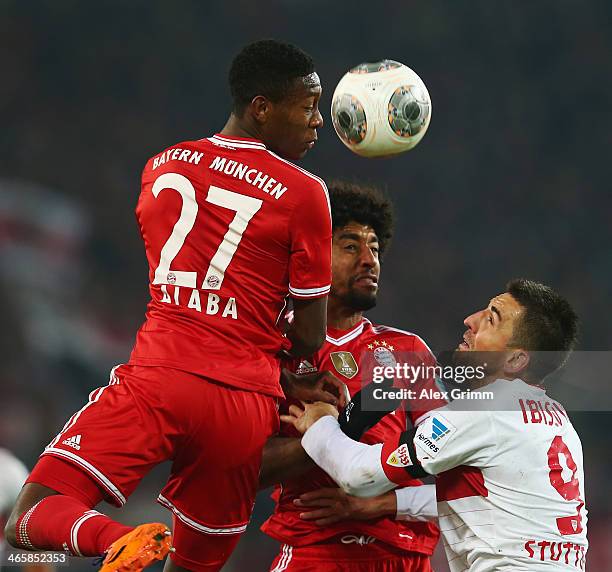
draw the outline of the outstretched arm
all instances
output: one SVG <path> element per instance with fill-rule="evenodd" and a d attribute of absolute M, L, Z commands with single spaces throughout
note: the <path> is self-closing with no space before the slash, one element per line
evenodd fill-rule
<path fill-rule="evenodd" d="M 368 445 L 354 441 L 343 433 L 337 421 L 338 412 L 333 406 L 324 403 L 306 404 L 304 411 L 294 405 L 290 406 L 288 415 L 282 415 L 280 420 L 293 424 L 300 432 L 305 433 L 302 439 L 302 445 L 307 454 L 337 482 L 349 494 L 366 497 L 379 495 L 396 487 L 385 475 L 380 462 L 382 444 Z"/>
<path fill-rule="evenodd" d="M 343 520 L 370 520 L 386 516 L 395 517 L 397 509 L 396 494 L 392 491 L 375 497 L 361 498 L 347 494 L 343 489 L 332 487 L 309 492 L 302 495 L 294 501 L 295 506 L 305 511 L 300 513 L 300 519 L 314 522 L 317 526 L 327 526 Z"/>
<path fill-rule="evenodd" d="M 461 465 L 481 466 L 496 456 L 497 442 L 493 437 L 492 416 L 489 411 L 456 411 L 449 406 L 432 411 L 418 426 L 398 434 L 384 443 L 375 445 L 368 445 L 354 441 L 345 435 L 335 418 L 335 408 L 325 403 L 306 404 L 304 412 L 296 407 L 290 407 L 288 415 L 282 417 L 284 421 L 292 423 L 303 434 L 302 445 L 310 457 L 320 466 L 348 493 L 365 497 L 381 494 L 397 486 L 405 486 L 410 479 L 439 474 Z"/>
<path fill-rule="evenodd" d="M 380 495 L 398 486 L 389 480 L 383 470 L 380 460 L 383 444 L 369 445 L 354 441 L 343 433 L 337 421 L 331 416 L 325 416 L 312 425 L 302 438 L 302 445 L 310 457 L 333 478 L 342 489 L 349 494 L 361 497 L 368 497 Z"/>
<path fill-rule="evenodd" d="M 301 495 L 299 499 L 294 500 L 294 504 L 305 511 L 299 514 L 301 519 L 311 521 L 320 526 L 327 526 L 343 520 L 369 520 L 384 517 L 389 517 L 401 521 L 427 521 L 437 518 L 437 509 L 434 485 L 407 486 L 375 497 L 363 498 L 350 495 L 340 488 L 324 488 Z"/>
<path fill-rule="evenodd" d="M 304 411 L 296 406 L 290 406 L 288 415 L 281 416 L 282 421 L 293 424 L 296 429 L 304 434 L 302 438 L 302 445 L 307 454 L 322 468 L 329 474 L 344 491 L 354 496 L 367 497 L 380 495 L 400 485 L 411 478 L 418 478 L 430 474 L 422 468 L 416 456 L 412 440 L 415 429 L 402 433 L 399 440 L 393 442 L 392 451 L 388 450 L 391 443 L 370 445 L 354 441 L 344 434 L 336 418 L 338 414 L 333 406 L 321 402 L 313 404 L 306 404 Z M 383 449 L 390 469 L 394 469 L 394 482 L 389 479 L 382 464 Z M 409 456 L 410 462 L 406 461 Z"/>

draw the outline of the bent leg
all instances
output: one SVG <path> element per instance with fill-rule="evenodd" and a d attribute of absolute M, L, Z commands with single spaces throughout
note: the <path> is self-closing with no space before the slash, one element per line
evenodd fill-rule
<path fill-rule="evenodd" d="M 14 547 L 33 550 L 69 550 L 72 554 L 80 556 L 94 556 L 101 555 L 113 541 L 132 530 L 132 527 L 125 526 L 92 509 L 97 504 L 102 500 L 104 494 L 92 480 L 78 468 L 64 461 L 44 456 L 37 464 L 21 492 L 10 516 L 5 531 L 7 541 Z"/>
<path fill-rule="evenodd" d="M 41 500 L 47 497 L 59 494 L 59 492 L 53 489 L 37 483 L 26 483 L 23 487 L 17 499 L 12 511 L 6 524 L 4 532 L 7 542 L 14 547 L 18 547 L 16 535 L 16 525 L 19 517 L 28 511 Z"/>

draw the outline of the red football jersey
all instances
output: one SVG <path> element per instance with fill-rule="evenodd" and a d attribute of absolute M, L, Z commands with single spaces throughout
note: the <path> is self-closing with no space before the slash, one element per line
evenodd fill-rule
<path fill-rule="evenodd" d="M 439 536 L 438 528 L 434 523 L 397 521 L 390 517 L 368 520 L 342 521 L 331 526 L 321 527 L 311 522 L 300 519 L 299 514 L 305 509 L 293 506 L 293 500 L 305 493 L 325 487 L 336 487 L 335 483 L 322 469 L 315 467 L 300 477 L 283 483 L 275 489 L 273 496 L 277 502 L 274 514 L 263 524 L 262 531 L 283 543 L 295 546 L 302 546 L 319 543 L 342 533 L 351 533 L 374 537 L 386 543 L 408 551 L 432 554 Z M 364 317 L 355 327 L 347 332 L 328 328 L 326 342 L 316 355 L 310 360 L 302 360 L 297 368 L 298 373 L 307 373 L 319 370 L 329 370 L 346 384 L 352 396 L 361 389 L 363 383 L 370 383 L 372 366 L 377 364 L 385 366 L 395 363 L 408 363 L 415 366 L 435 366 L 435 358 L 423 340 L 417 335 L 390 327 L 373 324 Z M 406 430 L 408 421 L 404 408 L 400 408 L 388 415 L 363 435 L 361 441 L 368 444 L 381 443 Z M 445 405 L 445 401 L 436 398 L 419 400 L 416 407 L 407 407 L 410 423 L 414 424 L 429 410 Z M 436 391 L 434 379 L 424 379 L 418 386 L 418 390 Z M 283 436 L 298 436 L 293 428 L 284 424 L 281 430 Z M 414 479 L 409 485 L 418 487 L 422 482 Z"/>
<path fill-rule="evenodd" d="M 138 333 L 129 363 L 141 365 L 161 365 L 191 372 L 234 386 L 280 396 L 278 351 L 289 343 L 276 326 L 283 309 L 288 295 L 298 298 L 322 297 L 328 294 L 331 280 L 331 220 L 327 188 L 322 180 L 269 151 L 261 141 L 217 135 L 210 138 L 180 143 L 150 158 L 142 174 L 142 189 L 136 211 L 150 269 L 150 300 L 144 324 Z"/>

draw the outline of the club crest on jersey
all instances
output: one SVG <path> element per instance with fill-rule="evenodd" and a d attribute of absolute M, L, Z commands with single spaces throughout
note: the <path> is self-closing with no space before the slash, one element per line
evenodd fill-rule
<path fill-rule="evenodd" d="M 318 371 L 317 367 L 312 364 L 308 360 L 304 359 L 300 363 L 296 370 L 296 375 L 302 375 L 312 373 Z"/>
<path fill-rule="evenodd" d="M 407 467 L 413 464 L 412 463 L 409 453 L 408 447 L 405 443 L 400 445 L 397 449 L 390 454 L 386 462 L 388 465 L 396 467 Z"/>
<path fill-rule="evenodd" d="M 368 349 L 373 350 L 374 357 L 378 364 L 384 367 L 396 367 L 397 361 L 393 353 L 394 347 L 393 345 L 389 344 L 384 340 L 374 340 L 374 342 L 368 344 Z"/>
<path fill-rule="evenodd" d="M 211 288 L 218 288 L 220 281 L 219 277 L 215 275 L 211 275 L 206 279 L 207 285 Z"/>
<path fill-rule="evenodd" d="M 350 379 L 356 375 L 359 369 L 356 361 L 351 353 L 347 351 L 342 351 L 340 352 L 331 352 L 330 357 L 335 368 L 340 374 Z"/>

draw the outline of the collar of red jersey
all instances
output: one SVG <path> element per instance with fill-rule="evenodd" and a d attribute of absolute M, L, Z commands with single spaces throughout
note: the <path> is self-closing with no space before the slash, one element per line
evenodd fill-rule
<path fill-rule="evenodd" d="M 367 318 L 363 317 L 354 327 L 349 330 L 340 330 L 329 328 L 326 335 L 326 340 L 334 345 L 342 345 L 360 335 L 364 328 L 366 324 L 369 324 L 370 322 Z M 337 338 L 330 335 L 330 330 L 333 330 L 334 335 L 338 335 L 339 332 L 341 335 Z"/>
<path fill-rule="evenodd" d="M 212 142 L 224 146 L 243 148 L 249 148 L 266 149 L 265 144 L 261 141 L 253 138 L 249 138 L 234 136 L 229 137 L 218 133 L 208 139 Z"/>

